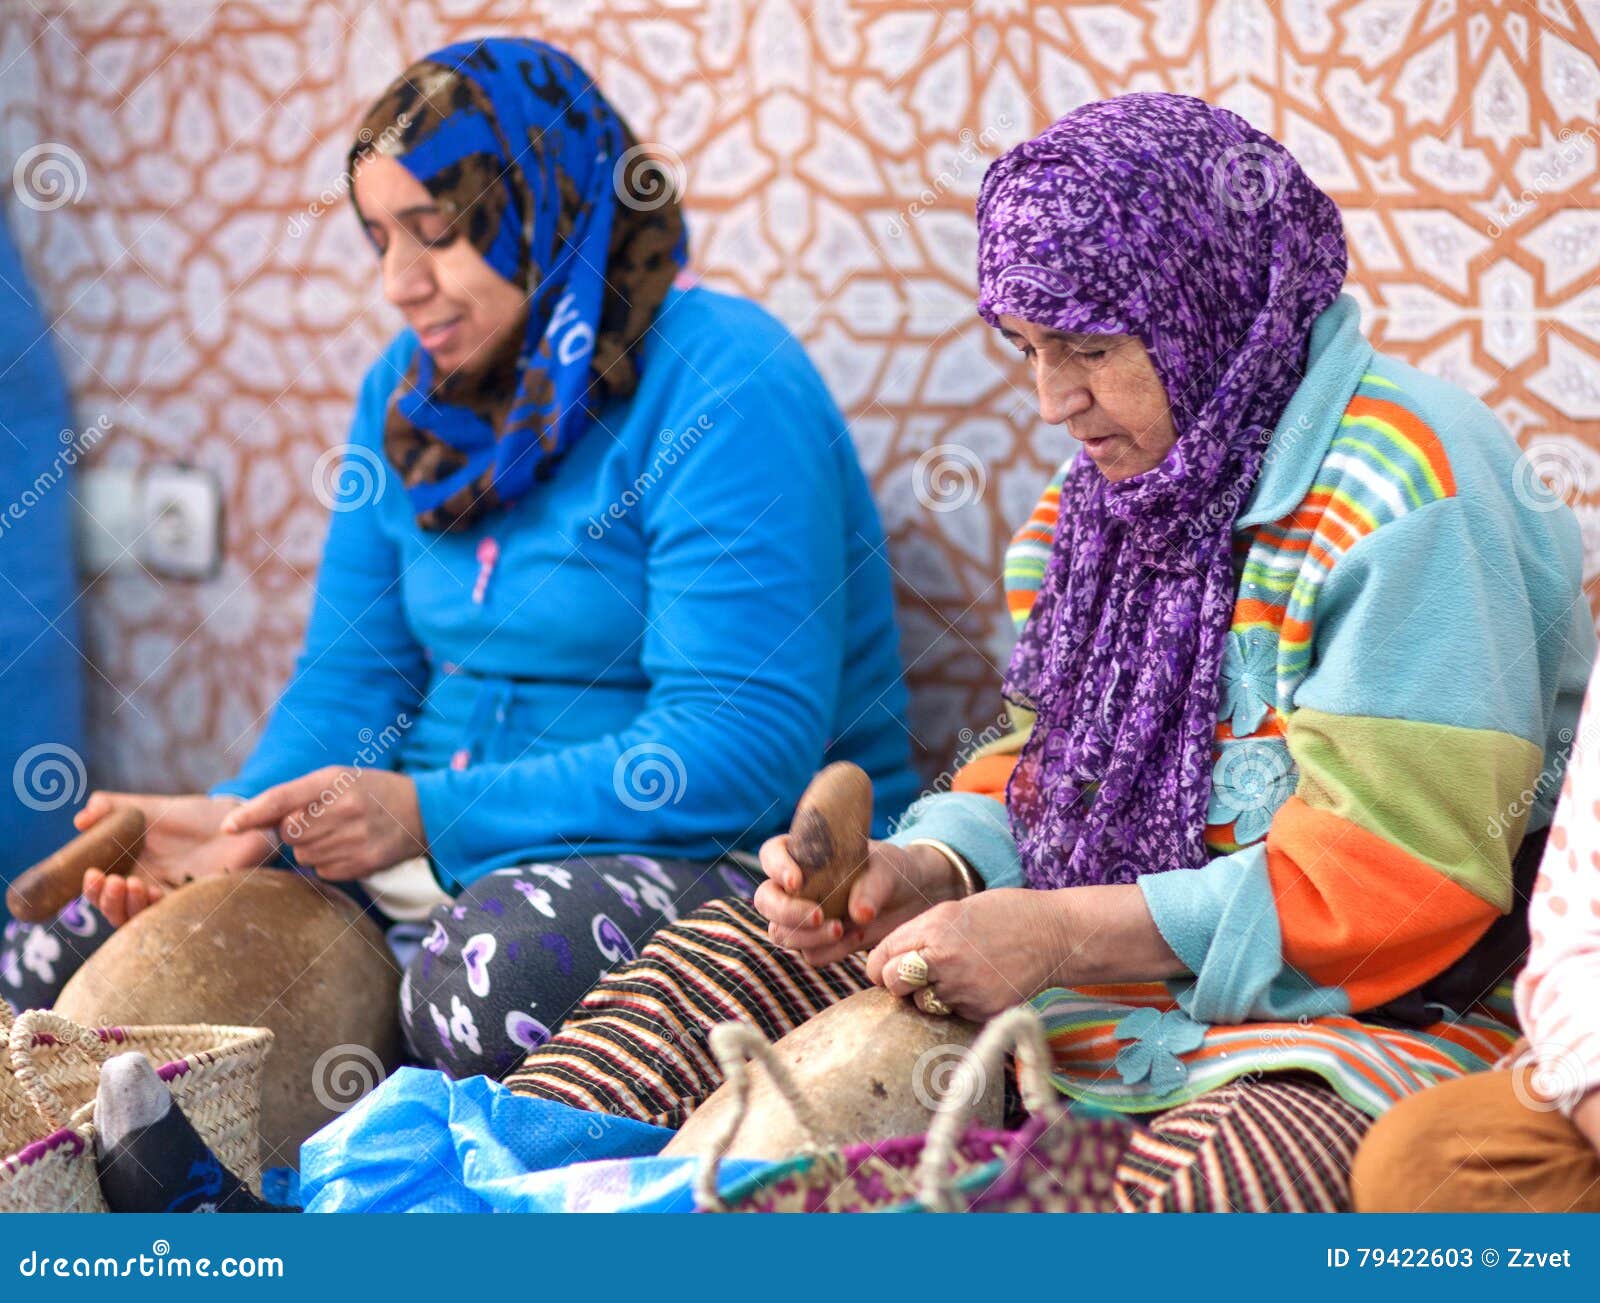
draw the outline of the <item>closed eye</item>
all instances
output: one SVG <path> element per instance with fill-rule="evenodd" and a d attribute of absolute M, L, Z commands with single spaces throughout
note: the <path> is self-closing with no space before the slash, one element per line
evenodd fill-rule
<path fill-rule="evenodd" d="M 450 216 L 433 206 L 420 206 L 396 215 L 396 220 L 401 230 L 422 247 L 432 249 L 448 247 L 464 234 L 451 220 Z M 364 225 L 365 232 L 380 258 L 388 251 L 389 234 L 382 224 L 368 220 Z"/>

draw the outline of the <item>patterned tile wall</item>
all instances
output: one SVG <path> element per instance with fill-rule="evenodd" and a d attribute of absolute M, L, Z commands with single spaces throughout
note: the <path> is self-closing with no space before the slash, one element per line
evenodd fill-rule
<path fill-rule="evenodd" d="M 1600 3 L 1382 0 L 1150 0 L 1137 4 L 922 3 L 911 0 L 326 0 L 23 0 L 0 12 L 0 161 L 16 166 L 6 208 L 58 334 L 83 421 L 105 414 L 116 424 L 96 455 L 107 465 L 184 458 L 216 470 L 227 489 L 227 556 L 220 577 L 193 585 L 133 574 L 101 579 L 85 595 L 96 764 L 101 780 L 150 790 L 200 787 L 239 764 L 290 665 L 304 618 L 324 520 L 309 483 L 318 454 L 342 441 L 357 378 L 396 323 L 379 298 L 371 259 L 333 189 L 356 112 L 409 60 L 448 41 L 496 30 L 536 34 L 571 49 L 647 139 L 662 142 L 684 169 L 696 233 L 696 268 L 710 284 L 758 297 L 802 335 L 845 409 L 890 527 L 923 764 L 931 774 L 947 763 L 963 726 L 978 731 L 994 718 L 996 671 L 1009 642 L 996 574 L 1004 541 L 1067 446 L 1064 435 L 1037 423 L 1025 376 L 973 315 L 973 198 L 987 159 L 1083 101 L 1134 89 L 1171 88 L 1225 103 L 1284 141 L 1344 207 L 1353 254 L 1352 284 L 1379 345 L 1467 387 L 1493 406 L 1529 450 L 1529 466 L 1577 504 L 1600 572 L 1600 212 L 1596 212 Z"/>

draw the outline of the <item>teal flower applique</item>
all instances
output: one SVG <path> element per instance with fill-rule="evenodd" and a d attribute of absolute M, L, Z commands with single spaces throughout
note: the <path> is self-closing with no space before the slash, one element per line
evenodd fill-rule
<path fill-rule="evenodd" d="M 1296 780 L 1295 766 L 1285 743 L 1279 738 L 1253 738 L 1240 741 L 1224 742 L 1212 773 L 1212 787 L 1206 817 L 1208 825 L 1235 824 L 1235 842 L 1247 846 L 1263 838 L 1278 807 L 1293 793 Z"/>
<path fill-rule="evenodd" d="M 1268 710 L 1276 701 L 1277 644 L 1272 632 L 1259 628 L 1252 628 L 1244 632 L 1229 631 L 1219 697 L 1218 719 L 1230 719 L 1235 738 L 1247 737 L 1259 727 Z"/>
<path fill-rule="evenodd" d="M 1119 1051 L 1114 1063 L 1125 1084 L 1132 1085 L 1148 1079 L 1152 1095 L 1162 1097 L 1181 1087 L 1187 1079 L 1187 1067 L 1178 1056 L 1198 1048 L 1203 1042 L 1208 1027 L 1177 1009 L 1161 1012 L 1151 1008 L 1139 1008 L 1130 1013 L 1118 1023 L 1114 1031 L 1115 1039 L 1133 1041 Z"/>

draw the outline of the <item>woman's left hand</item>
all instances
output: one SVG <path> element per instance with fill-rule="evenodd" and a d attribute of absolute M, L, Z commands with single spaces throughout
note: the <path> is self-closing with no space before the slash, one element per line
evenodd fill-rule
<path fill-rule="evenodd" d="M 333 766 L 320 769 L 266 790 L 232 811 L 221 824 L 223 833 L 275 827 L 282 841 L 293 848 L 297 861 L 330 881 L 360 878 L 426 852 L 426 841 L 414 781 L 405 775 L 385 770 Z"/>
<path fill-rule="evenodd" d="M 1016 1005 L 1056 983 L 1056 974 L 1071 946 L 1056 892 L 1006 888 L 981 892 L 961 900 L 937 904 L 891 932 L 867 957 L 868 978 L 899 996 L 911 996 L 917 988 L 899 978 L 899 957 L 913 949 L 923 957 L 939 999 L 961 1017 L 980 1022 Z"/>

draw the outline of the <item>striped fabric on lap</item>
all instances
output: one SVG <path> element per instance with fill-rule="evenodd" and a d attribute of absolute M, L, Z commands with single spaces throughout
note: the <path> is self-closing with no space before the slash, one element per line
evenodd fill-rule
<path fill-rule="evenodd" d="M 721 1083 L 721 1075 L 706 1046 L 710 1028 L 727 1021 L 745 1021 L 774 1041 L 825 1008 L 869 985 L 861 955 L 819 971 L 774 945 L 767 937 L 765 920 L 744 900 L 715 901 L 660 930 L 636 959 L 604 977 L 546 1045 L 529 1053 L 504 1082 L 513 1092 L 674 1128 Z"/>
<path fill-rule="evenodd" d="M 1054 1059 L 1056 1087 L 1072 1098 L 1116 1112 L 1152 1112 L 1176 1108 L 1244 1076 L 1266 1071 L 1301 1071 L 1317 1076 L 1360 1112 L 1374 1118 L 1405 1096 L 1435 1082 L 1489 1069 L 1517 1040 L 1507 985 L 1492 1000 L 1453 1021 L 1439 1022 L 1423 1030 L 1383 1027 L 1340 1015 L 1283 1023 L 1263 1022 L 1209 1027 L 1200 1048 L 1179 1056 L 1188 1071 L 1182 1086 L 1162 1096 L 1152 1095 L 1147 1082 L 1124 1084 L 1115 1059 L 1130 1043 L 1115 1037 L 1116 1026 L 1135 1008 L 1174 1009 L 1176 1005 L 1163 983 L 1141 985 L 1083 992 L 1060 989 L 1044 992 L 1031 1002 L 1044 1019 Z"/>

